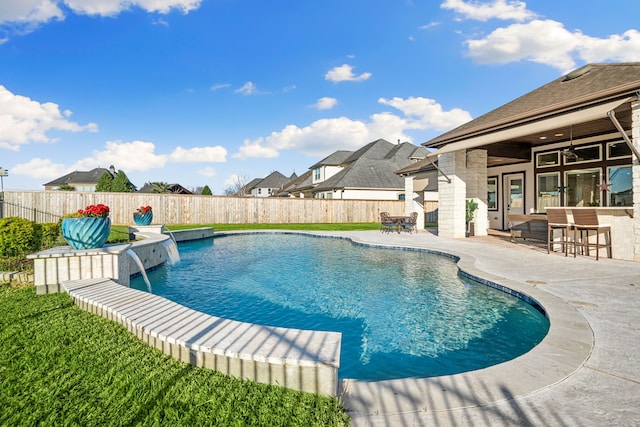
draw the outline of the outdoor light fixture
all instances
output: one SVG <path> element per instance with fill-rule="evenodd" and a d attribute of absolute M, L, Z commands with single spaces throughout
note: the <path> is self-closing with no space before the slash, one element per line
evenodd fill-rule
<path fill-rule="evenodd" d="M 575 151 L 575 149 L 572 143 L 572 125 L 570 128 L 570 146 L 566 149 L 562 151 L 562 154 L 566 159 L 571 160 L 575 160 L 579 157 L 578 156 Z"/>

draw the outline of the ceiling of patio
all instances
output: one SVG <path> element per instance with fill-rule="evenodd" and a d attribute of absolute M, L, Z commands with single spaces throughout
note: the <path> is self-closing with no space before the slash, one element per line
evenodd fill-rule
<path fill-rule="evenodd" d="M 495 166 L 529 162 L 531 158 L 531 148 L 564 142 L 568 143 L 571 136 L 574 141 L 590 137 L 611 134 L 619 134 L 610 118 L 606 117 L 591 121 L 544 131 L 500 142 L 478 147 L 480 149 L 486 149 L 488 153 L 487 166 Z M 625 103 L 615 110 L 616 117 L 624 129 L 631 130 L 631 109 L 629 103 Z"/>

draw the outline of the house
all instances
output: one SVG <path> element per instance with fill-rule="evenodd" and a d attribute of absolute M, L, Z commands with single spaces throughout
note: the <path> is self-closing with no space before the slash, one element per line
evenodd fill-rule
<path fill-rule="evenodd" d="M 337 151 L 310 167 L 311 176 L 289 192 L 296 197 L 306 197 L 340 199 L 403 200 L 405 192 L 403 179 L 397 175 L 396 171 L 424 157 L 427 152 L 424 148 L 415 146 L 407 142 L 394 144 L 382 139 L 378 139 L 353 152 L 349 151 Z"/>
<path fill-rule="evenodd" d="M 276 196 L 289 181 L 297 178 L 297 175 L 294 173 L 288 178 L 279 172 L 275 171 L 264 178 L 259 180 L 253 180 L 251 183 L 251 187 L 247 187 L 250 196 L 255 197 L 265 197 Z"/>
<path fill-rule="evenodd" d="M 544 213 L 548 207 L 595 207 L 600 217 L 612 222 L 614 258 L 640 261 L 640 63 L 612 63 L 608 64 L 590 64 L 576 70 L 423 144 L 432 150 L 425 159 L 403 170 L 406 187 L 413 191 L 414 177 L 419 177 L 430 167 L 438 167 L 438 234 L 447 237 L 465 237 L 465 199 L 474 199 L 480 204 L 475 216 L 476 234 L 487 234 L 488 229 L 507 229 L 507 214 Z"/>
<path fill-rule="evenodd" d="M 166 184 L 166 188 L 167 194 L 193 194 L 193 192 L 180 185 L 181 184 L 174 183 L 170 184 Z M 137 191 L 139 193 L 157 193 L 158 191 L 156 187 L 151 183 L 144 183 L 146 184 Z"/>
<path fill-rule="evenodd" d="M 100 178 L 105 173 L 110 174 L 112 178 L 116 176 L 116 171 L 113 165 L 108 169 L 98 167 L 88 171 L 75 171 L 44 184 L 45 190 L 57 190 L 63 186 L 69 186 L 74 187 L 76 191 L 94 192 Z"/>

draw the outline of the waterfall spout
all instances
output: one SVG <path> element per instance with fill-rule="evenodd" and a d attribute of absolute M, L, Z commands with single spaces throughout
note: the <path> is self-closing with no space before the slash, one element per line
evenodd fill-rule
<path fill-rule="evenodd" d="M 139 268 L 145 282 L 147 286 L 148 293 L 152 293 L 152 290 L 150 282 L 146 273 L 146 271 L 142 262 L 136 253 L 131 249 L 127 249 L 126 252 L 136 263 Z"/>

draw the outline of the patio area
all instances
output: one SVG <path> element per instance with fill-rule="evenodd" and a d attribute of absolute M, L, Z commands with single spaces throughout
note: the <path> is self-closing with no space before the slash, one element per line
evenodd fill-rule
<path fill-rule="evenodd" d="M 576 368 L 556 379 L 560 362 L 552 360 L 538 372 L 531 372 L 529 362 L 519 371 L 518 360 L 504 364 L 508 375 L 488 375 L 481 370 L 463 377 L 440 377 L 433 379 L 428 389 L 414 380 L 406 380 L 402 383 L 345 384 L 344 405 L 349 408 L 353 426 L 458 426 L 462 425 L 529 426 L 551 425 L 560 426 L 637 425 L 640 415 L 640 356 L 638 349 L 640 338 L 640 263 L 583 256 L 565 258 L 561 253 L 546 254 L 546 245 L 534 242 L 511 243 L 506 236 L 490 236 L 455 239 L 439 237 L 426 230 L 412 235 L 372 232 L 325 233 L 350 237 L 355 241 L 374 245 L 423 248 L 450 253 L 460 257 L 459 267 L 471 274 L 521 289 L 570 307 L 583 321 L 592 336 L 593 346 Z M 557 344 L 581 352 L 580 343 L 574 342 L 570 326 L 564 332 L 566 340 Z M 567 318 L 556 318 L 551 314 L 551 329 L 567 326 Z M 584 332 L 578 324 L 575 329 L 575 340 Z M 502 366 L 492 367 L 499 372 Z"/>

